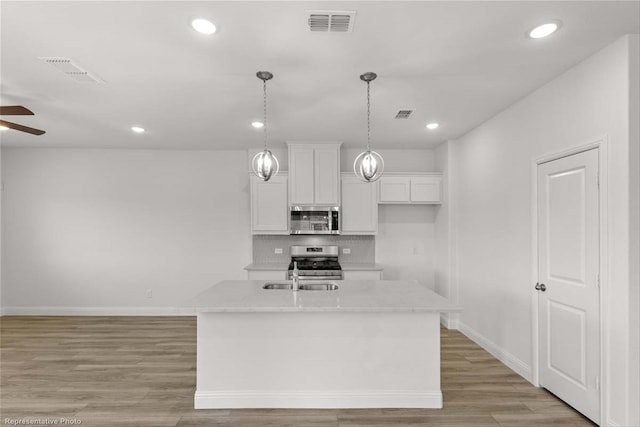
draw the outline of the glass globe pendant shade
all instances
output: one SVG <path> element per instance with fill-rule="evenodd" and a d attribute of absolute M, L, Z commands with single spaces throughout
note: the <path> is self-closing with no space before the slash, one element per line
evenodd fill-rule
<path fill-rule="evenodd" d="M 368 150 L 362 153 L 354 160 L 354 171 L 357 177 L 365 182 L 373 182 L 378 180 L 382 175 L 384 171 L 384 161 L 381 155 L 374 151 Z"/>
<path fill-rule="evenodd" d="M 278 173 L 279 169 L 279 164 L 277 159 L 270 150 L 266 149 L 264 151 L 257 153 L 254 157 L 252 161 L 252 168 L 255 174 L 262 180 L 267 181 Z"/>

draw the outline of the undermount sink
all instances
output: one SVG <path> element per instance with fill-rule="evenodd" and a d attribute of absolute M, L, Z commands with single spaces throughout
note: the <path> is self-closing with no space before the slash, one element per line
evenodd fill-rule
<path fill-rule="evenodd" d="M 331 291 L 338 290 L 338 285 L 334 283 L 328 282 L 321 282 L 317 283 L 307 283 L 299 285 L 299 290 L 310 291 Z"/>
<path fill-rule="evenodd" d="M 264 284 L 262 288 L 266 290 L 292 290 L 293 286 L 292 287 L 292 283 L 286 282 L 268 282 Z"/>
<path fill-rule="evenodd" d="M 300 291 L 334 291 L 339 289 L 339 287 L 336 283 L 332 282 L 314 282 L 312 283 L 302 283 L 298 286 Z M 291 282 L 266 282 L 262 287 L 263 289 L 268 290 L 293 290 L 293 286 Z"/>

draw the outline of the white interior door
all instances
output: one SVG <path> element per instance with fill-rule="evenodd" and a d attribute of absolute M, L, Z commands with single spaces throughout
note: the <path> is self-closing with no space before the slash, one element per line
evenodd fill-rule
<path fill-rule="evenodd" d="M 539 383 L 598 424 L 600 416 L 600 396 L 599 385 L 600 365 L 599 266 L 599 213 L 598 150 L 594 149 L 538 165 L 538 283 L 539 371 Z"/>

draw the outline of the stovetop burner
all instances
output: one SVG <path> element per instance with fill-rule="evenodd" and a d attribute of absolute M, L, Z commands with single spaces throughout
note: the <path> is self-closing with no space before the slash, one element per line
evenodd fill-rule
<path fill-rule="evenodd" d="M 341 266 L 337 260 L 331 260 L 327 259 L 322 261 L 315 260 L 303 259 L 294 258 L 290 263 L 288 269 L 293 271 L 294 267 L 294 261 L 297 261 L 299 271 L 300 270 L 341 270 Z"/>

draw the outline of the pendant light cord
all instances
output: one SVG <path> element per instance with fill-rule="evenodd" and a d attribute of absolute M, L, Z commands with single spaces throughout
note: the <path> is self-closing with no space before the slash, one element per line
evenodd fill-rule
<path fill-rule="evenodd" d="M 263 80 L 263 88 L 264 100 L 263 107 L 264 125 L 263 132 L 264 146 L 264 150 L 267 150 L 267 97 L 266 80 Z"/>
<path fill-rule="evenodd" d="M 367 81 L 367 133 L 367 151 L 370 151 L 370 141 L 371 137 L 370 122 L 370 83 L 371 82 Z"/>

